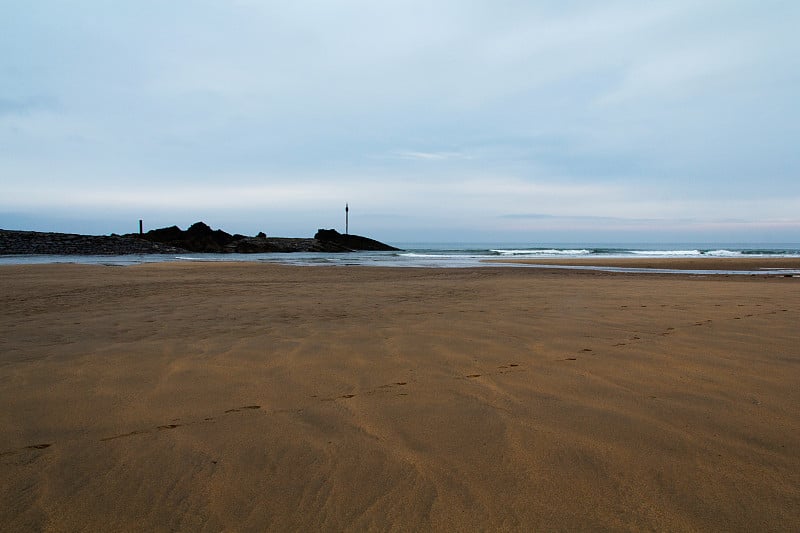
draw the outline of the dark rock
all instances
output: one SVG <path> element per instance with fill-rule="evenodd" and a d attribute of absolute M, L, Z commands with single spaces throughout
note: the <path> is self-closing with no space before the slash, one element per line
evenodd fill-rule
<path fill-rule="evenodd" d="M 209 253 L 224 253 L 229 245 L 235 240 L 233 236 L 221 230 L 214 230 L 202 222 L 197 222 L 184 231 L 176 226 L 152 230 L 138 237 L 153 242 L 157 242 L 194 252 Z M 137 234 L 128 234 L 131 238 Z"/>
<path fill-rule="evenodd" d="M 313 239 L 305 238 L 282 238 L 268 237 L 261 231 L 255 238 L 237 234 L 231 235 L 221 230 L 214 230 L 202 222 L 197 222 L 184 231 L 176 226 L 151 230 L 144 234 L 134 234 L 103 236 L 0 230 L 0 255 L 40 254 L 45 255 L 93 255 L 166 254 L 193 252 L 209 253 L 273 253 L 316 252 L 337 253 L 357 251 L 392 251 L 398 249 L 371 239 L 355 235 L 343 235 L 334 230 L 319 230 Z"/>
<path fill-rule="evenodd" d="M 351 251 L 397 251 L 398 249 L 375 240 L 356 235 L 344 234 L 344 235 L 333 229 L 319 229 L 315 235 L 316 240 L 326 243 L 333 243 Z"/>
<path fill-rule="evenodd" d="M 178 226 L 173 225 L 169 227 L 151 230 L 144 234 L 136 234 L 148 240 L 162 242 L 172 241 L 181 239 L 184 233 Z M 131 236 L 135 234 L 127 234 Z"/>

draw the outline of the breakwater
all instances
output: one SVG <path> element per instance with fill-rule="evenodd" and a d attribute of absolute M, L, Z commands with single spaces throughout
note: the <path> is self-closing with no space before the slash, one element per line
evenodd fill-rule
<path fill-rule="evenodd" d="M 139 234 L 113 235 L 104 236 L 11 230 L 0 230 L 0 255 L 111 255 L 197 253 L 278 253 L 311 252 L 342 253 L 356 251 L 389 251 L 397 249 L 378 241 L 355 235 L 341 234 L 333 230 L 319 230 L 313 238 L 297 238 L 267 237 L 263 232 L 253 237 L 236 234 L 232 235 L 218 229 L 214 230 L 202 222 L 197 222 L 186 230 L 182 230 L 176 226 L 158 229 Z"/>

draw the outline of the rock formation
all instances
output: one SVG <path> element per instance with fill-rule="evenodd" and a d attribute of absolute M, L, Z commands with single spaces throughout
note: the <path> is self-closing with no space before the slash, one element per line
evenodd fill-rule
<path fill-rule="evenodd" d="M 231 235 L 221 230 L 214 230 L 202 222 L 197 222 L 184 231 L 176 226 L 152 230 L 142 234 L 129 234 L 125 237 L 134 238 L 140 238 L 149 241 L 179 248 L 194 252 L 207 253 L 225 253 L 231 251 L 229 247 L 237 241 L 246 238 L 240 235 Z"/>
<path fill-rule="evenodd" d="M 396 251 L 398 249 L 375 240 L 356 235 L 342 234 L 332 229 L 319 229 L 315 235 L 315 239 L 322 242 L 339 245 L 346 249 L 346 251 Z"/>
<path fill-rule="evenodd" d="M 343 235 L 334 230 L 319 230 L 313 239 L 305 238 L 284 238 L 268 237 L 262 232 L 253 237 L 236 234 L 232 235 L 220 230 L 214 230 L 203 222 L 197 222 L 184 231 L 175 226 L 152 230 L 142 234 L 134 234 L 103 236 L 0 230 L 0 255 L 40 254 L 45 255 L 105 255 L 197 253 L 262 253 L 321 252 L 334 253 L 358 251 L 390 251 L 398 249 L 375 240 L 355 235 Z"/>

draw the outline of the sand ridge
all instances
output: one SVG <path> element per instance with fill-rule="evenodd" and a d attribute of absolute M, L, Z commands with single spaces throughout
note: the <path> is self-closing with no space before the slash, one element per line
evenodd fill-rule
<path fill-rule="evenodd" d="M 796 386 L 800 361 L 796 329 L 800 312 L 800 284 L 793 278 L 659 276 L 501 268 L 455 269 L 312 268 L 232 263 L 228 264 L 160 264 L 125 267 L 54 265 L 0 267 L 0 399 L 5 408 L 0 416 L 0 523 L 12 530 L 243 530 L 528 529 L 791 530 L 800 522 L 800 394 Z"/>

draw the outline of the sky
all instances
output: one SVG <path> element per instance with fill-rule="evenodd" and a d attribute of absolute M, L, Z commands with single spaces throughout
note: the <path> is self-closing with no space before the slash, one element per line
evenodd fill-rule
<path fill-rule="evenodd" d="M 324 227 L 344 230 L 344 204 L 350 205 L 350 232 L 392 242 L 800 242 L 800 1 L 630 1 L 414 0 L 249 0 L 25 1 L 0 0 L 0 228 L 102 234 L 136 232 L 141 218 L 146 229 L 204 221 L 232 233 L 305 237 Z"/>

